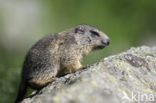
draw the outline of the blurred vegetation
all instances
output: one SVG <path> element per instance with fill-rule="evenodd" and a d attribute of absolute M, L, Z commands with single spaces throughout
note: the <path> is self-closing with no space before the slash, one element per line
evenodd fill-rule
<path fill-rule="evenodd" d="M 61 0 L 31 1 L 24 0 L 22 1 L 14 0 L 10 1 L 5 1 L 0 1 L 0 98 L 1 96 L 0 103 L 9 103 L 13 102 L 16 96 L 19 83 L 20 79 L 20 73 L 25 54 L 32 45 L 38 40 L 46 34 L 59 32 L 66 29 L 74 26 L 78 24 L 89 24 L 95 26 L 106 33 L 110 37 L 111 41 L 111 45 L 103 50 L 94 52 L 90 54 L 83 60 L 83 64 L 91 64 L 96 62 L 100 60 L 101 58 L 118 53 L 129 48 L 133 46 L 145 45 L 149 45 L 151 46 L 156 44 L 156 0 Z"/>

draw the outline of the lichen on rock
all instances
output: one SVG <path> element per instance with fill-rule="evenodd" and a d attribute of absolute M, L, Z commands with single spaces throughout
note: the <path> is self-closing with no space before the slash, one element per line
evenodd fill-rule
<path fill-rule="evenodd" d="M 57 79 L 48 85 L 38 92 L 32 97 L 29 97 L 23 100 L 22 103 L 156 103 L 156 47 L 151 47 L 143 46 L 136 48 L 132 48 L 124 52 L 117 55 L 111 56 L 103 59 L 99 62 L 95 64 L 91 65 L 87 68 L 85 69 L 72 74 L 69 74 L 63 77 L 61 77 Z"/>

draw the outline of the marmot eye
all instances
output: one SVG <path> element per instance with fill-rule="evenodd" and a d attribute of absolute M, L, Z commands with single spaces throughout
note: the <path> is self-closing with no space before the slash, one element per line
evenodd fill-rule
<path fill-rule="evenodd" d="M 83 34 L 84 32 L 85 31 L 79 28 L 76 28 L 75 31 L 75 33 L 78 33 Z"/>
<path fill-rule="evenodd" d="M 91 31 L 93 30 L 90 31 L 92 36 L 95 37 L 93 36 L 98 36 L 99 37 L 100 36 L 99 33 L 98 33 L 95 31 Z"/>

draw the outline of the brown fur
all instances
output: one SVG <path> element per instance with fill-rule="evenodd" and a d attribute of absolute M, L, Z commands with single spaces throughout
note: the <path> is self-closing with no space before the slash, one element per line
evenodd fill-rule
<path fill-rule="evenodd" d="M 102 49 L 110 43 L 109 39 L 103 32 L 96 28 L 88 25 L 83 24 L 72 28 L 56 34 L 47 35 L 36 43 L 28 52 L 25 59 L 23 66 L 22 74 L 22 78 L 20 86 L 18 95 L 15 103 L 17 103 L 23 99 L 25 93 L 28 86 L 34 89 L 35 89 L 39 90 L 50 82 L 52 82 L 57 77 L 59 77 L 65 75 L 65 71 L 67 71 L 70 73 L 80 70 L 84 68 L 81 64 L 81 61 L 83 57 L 92 51 L 96 49 Z"/>

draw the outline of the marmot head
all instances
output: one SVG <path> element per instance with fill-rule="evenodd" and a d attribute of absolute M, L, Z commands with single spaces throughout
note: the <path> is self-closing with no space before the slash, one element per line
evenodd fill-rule
<path fill-rule="evenodd" d="M 82 24 L 77 26 L 76 26 L 73 31 L 74 32 L 75 38 L 78 44 L 82 45 L 86 45 L 91 47 L 93 50 L 96 49 L 102 49 L 108 45 L 110 44 L 110 40 L 108 36 L 104 33 L 95 27 L 84 24 Z"/>

